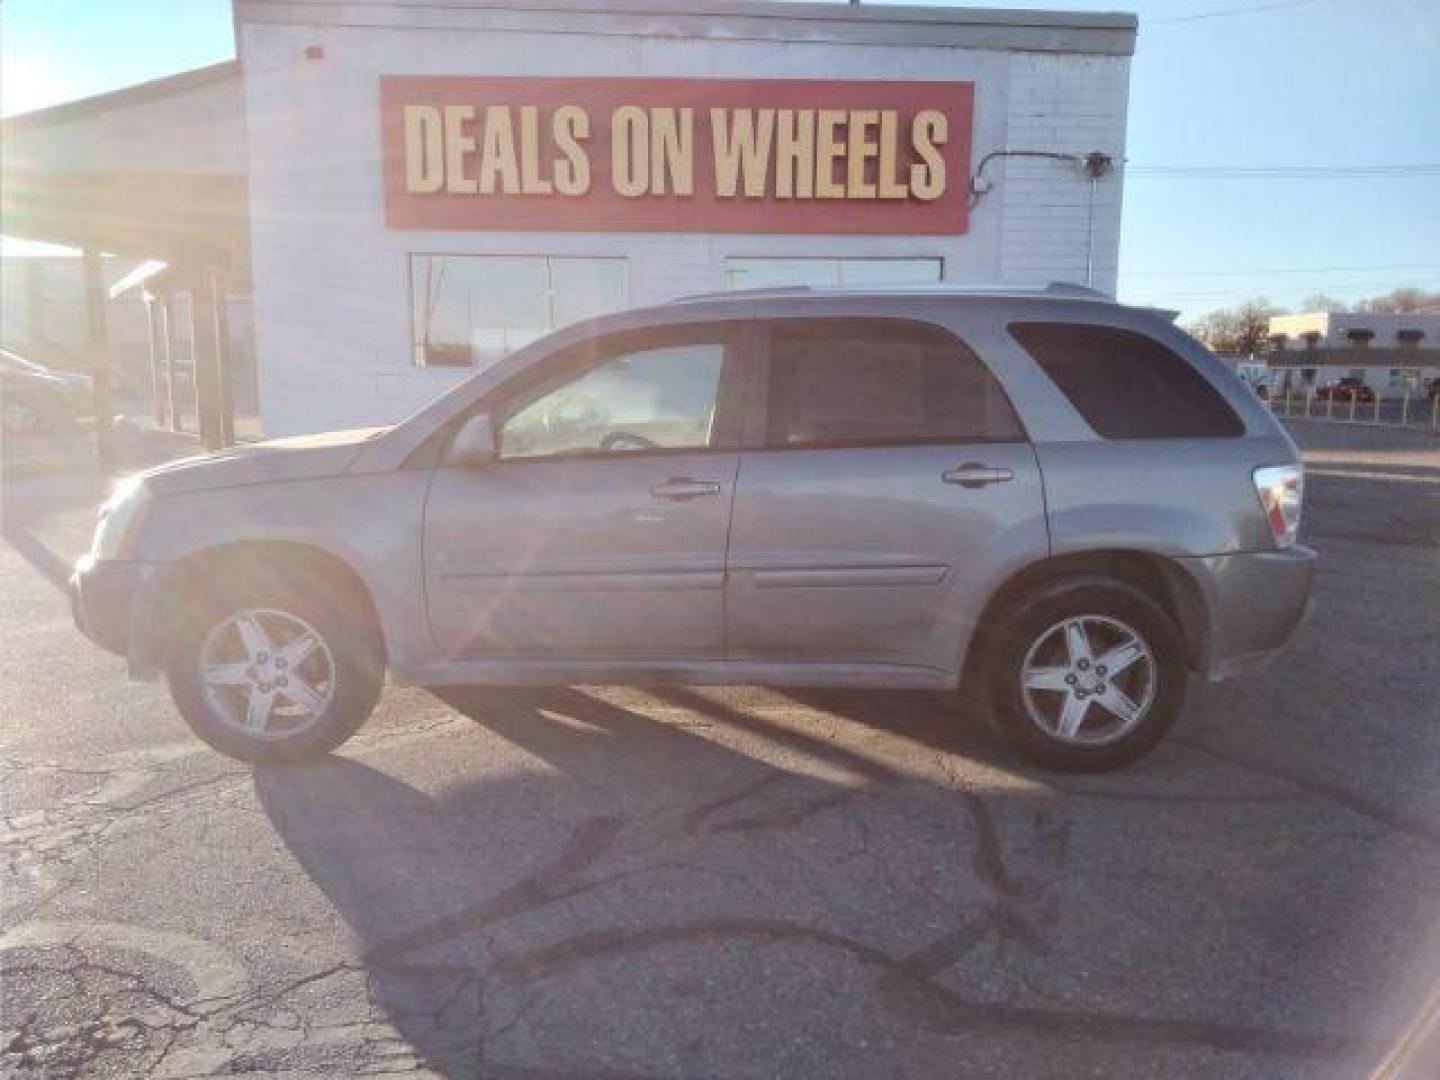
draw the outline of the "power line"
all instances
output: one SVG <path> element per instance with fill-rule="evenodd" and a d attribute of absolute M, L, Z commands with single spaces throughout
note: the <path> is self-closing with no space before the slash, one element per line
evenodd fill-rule
<path fill-rule="evenodd" d="M 1197 284 L 1196 289 L 1170 289 L 1163 285 L 1158 289 L 1143 285 L 1135 286 L 1134 291 L 1144 291 L 1148 294 L 1174 296 L 1187 295 L 1206 296 L 1231 294 L 1274 286 L 1277 290 L 1290 291 L 1317 291 L 1317 285 L 1301 282 L 1266 282 L 1262 279 L 1250 282 Z M 1433 287 L 1433 283 L 1440 279 L 1434 273 L 1418 274 L 1413 278 L 1404 278 L 1394 275 L 1333 283 L 1336 290 L 1350 292 L 1372 288 L 1418 287 L 1422 288 Z"/>
<path fill-rule="evenodd" d="M 1149 179 L 1264 179 L 1301 180 L 1332 179 L 1369 179 L 1440 176 L 1440 163 L 1408 163 L 1384 165 L 1313 166 L 1197 166 L 1126 165 L 1126 176 Z"/>
<path fill-rule="evenodd" d="M 1394 270 L 1415 270 L 1440 271 L 1440 264 L 1427 263 L 1421 264 L 1408 263 L 1404 264 L 1376 264 L 1364 266 L 1281 267 L 1216 270 L 1131 271 L 1122 273 L 1121 277 L 1203 277 L 1226 276 L 1249 276 L 1261 274 L 1292 274 L 1370 272 Z"/>
<path fill-rule="evenodd" d="M 1188 15 L 1146 20 L 1145 25 L 1172 24 L 1247 15 L 1311 5 L 1319 0 L 1275 0 L 1272 2 L 1196 13 Z"/>
<path fill-rule="evenodd" d="M 1266 290 L 1264 283 L 1245 283 L 1227 287 L 1205 290 L 1155 291 L 1143 288 L 1127 290 L 1154 297 L 1181 298 L 1185 297 L 1200 298 L 1233 296 L 1238 294 L 1263 295 Z M 1336 291 L 1351 292 L 1402 287 L 1433 288 L 1440 283 L 1440 279 L 1407 280 L 1400 284 L 1395 277 L 1382 279 L 1374 279 L 1361 282 L 1348 282 L 1337 285 Z M 1291 285 L 1273 291 L 1294 291 L 1297 286 Z M 1315 286 L 1301 286 L 1306 292 L 1315 290 Z"/>
<path fill-rule="evenodd" d="M 1215 302 L 1229 302 L 1257 297 L 1264 297 L 1268 293 L 1281 292 L 1290 293 L 1294 288 L 1268 289 L 1262 284 L 1244 284 L 1217 291 L 1200 291 L 1156 292 L 1141 288 L 1124 289 L 1127 296 L 1137 298 L 1142 302 L 1170 301 L 1186 303 L 1190 305 Z M 1335 291 L 1353 294 L 1392 290 L 1398 286 L 1395 278 L 1369 282 L 1348 282 L 1338 286 Z M 1406 281 L 1402 287 L 1414 287 L 1431 291 L 1440 289 L 1440 279 L 1426 280 Z M 1306 291 L 1315 288 L 1307 285 Z"/>
<path fill-rule="evenodd" d="M 1269 175 L 1292 176 L 1329 175 L 1373 175 L 1391 173 L 1431 172 L 1440 171 L 1440 163 L 1413 163 L 1405 164 L 1359 166 L 1184 166 L 1138 165 L 1128 167 L 1131 171 L 1151 173 L 1209 175 Z"/>

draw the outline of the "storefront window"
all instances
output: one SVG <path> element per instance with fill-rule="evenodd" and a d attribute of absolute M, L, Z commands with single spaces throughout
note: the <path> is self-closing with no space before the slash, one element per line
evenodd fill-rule
<path fill-rule="evenodd" d="M 411 255 L 414 362 L 420 366 L 485 367 L 552 330 L 587 317 L 628 307 L 627 260 L 614 258 L 569 258 L 530 256 Z"/>
<path fill-rule="evenodd" d="M 726 260 L 726 280 L 728 289 L 742 289 L 797 285 L 824 287 L 869 284 L 933 284 L 941 281 L 944 261 L 940 258 L 731 258 Z"/>

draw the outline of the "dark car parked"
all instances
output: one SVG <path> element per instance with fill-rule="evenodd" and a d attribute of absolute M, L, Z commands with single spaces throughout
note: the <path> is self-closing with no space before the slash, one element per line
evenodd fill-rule
<path fill-rule="evenodd" d="M 0 408 L 3 412 L 3 428 L 9 434 L 40 434 L 62 429 L 71 425 L 89 411 L 91 402 L 91 379 L 86 375 L 56 370 L 27 359 L 8 349 L 0 349 Z"/>
<path fill-rule="evenodd" d="M 1341 378 L 1336 383 L 1319 387 L 1316 392 L 1316 397 L 1321 400 L 1349 401 L 1353 399 L 1362 404 L 1372 404 L 1376 399 L 1375 392 L 1360 379 L 1354 376 Z"/>

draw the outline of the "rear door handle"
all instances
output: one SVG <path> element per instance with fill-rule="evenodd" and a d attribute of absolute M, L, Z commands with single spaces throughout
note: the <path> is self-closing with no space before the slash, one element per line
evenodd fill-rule
<path fill-rule="evenodd" d="M 675 477 L 648 489 L 653 497 L 675 501 L 682 501 L 719 494 L 721 490 L 721 484 L 715 481 L 699 480 L 686 477 Z"/>
<path fill-rule="evenodd" d="M 977 488 L 992 484 L 1010 482 L 1014 477 L 1014 472 L 1006 468 L 992 468 L 976 462 L 969 462 L 943 473 L 942 478 L 945 483 L 956 484 L 968 488 Z"/>

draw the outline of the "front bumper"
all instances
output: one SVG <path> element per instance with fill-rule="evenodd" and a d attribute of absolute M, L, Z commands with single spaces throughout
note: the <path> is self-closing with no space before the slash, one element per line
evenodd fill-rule
<path fill-rule="evenodd" d="M 1277 551 L 1182 559 L 1206 596 L 1209 619 L 1208 647 L 1204 665 L 1205 674 L 1215 680 L 1227 679 L 1264 665 L 1287 646 L 1307 616 L 1311 600 L 1316 554 L 1315 550 L 1298 545 Z"/>
<path fill-rule="evenodd" d="M 145 629 L 152 625 L 154 588 L 160 568 L 153 564 L 114 560 L 97 560 L 87 554 L 78 561 L 69 580 L 69 591 L 73 620 L 82 634 L 105 649 L 130 660 L 131 676 L 142 677 L 152 673 L 149 652 L 150 636 Z"/>

